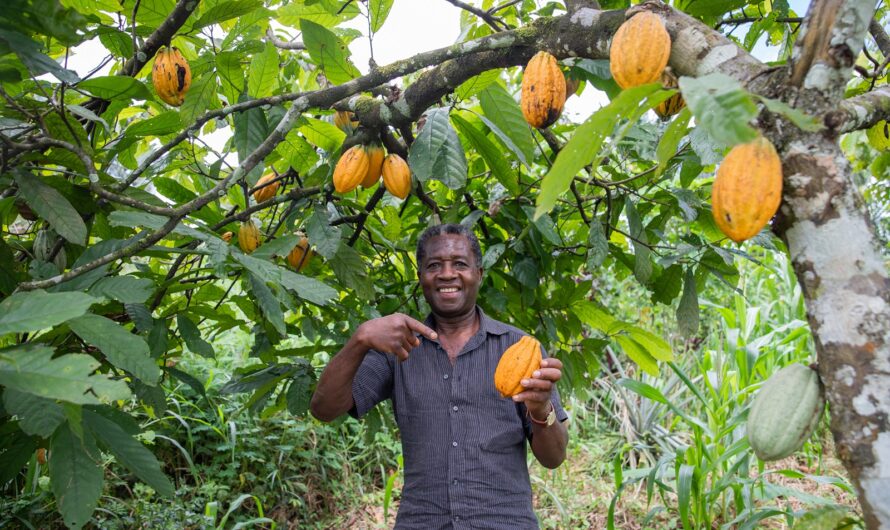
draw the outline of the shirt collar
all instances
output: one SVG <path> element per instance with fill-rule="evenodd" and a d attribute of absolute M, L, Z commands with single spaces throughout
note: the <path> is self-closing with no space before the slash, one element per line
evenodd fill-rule
<path fill-rule="evenodd" d="M 475 309 L 479 317 L 480 327 L 480 331 L 490 334 L 497 335 L 502 335 L 508 332 L 510 330 L 504 324 L 487 316 L 480 306 L 476 305 Z M 424 324 L 430 328 L 435 329 L 434 324 L 434 316 L 431 312 L 425 319 Z"/>

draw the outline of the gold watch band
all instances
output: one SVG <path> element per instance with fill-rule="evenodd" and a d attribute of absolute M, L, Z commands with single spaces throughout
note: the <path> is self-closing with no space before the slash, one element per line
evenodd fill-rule
<path fill-rule="evenodd" d="M 550 411 L 544 420 L 539 420 L 533 417 L 527 408 L 527 415 L 530 421 L 535 424 L 545 426 L 549 426 L 555 423 L 556 418 L 555 409 L 552 403 L 550 403 Z"/>

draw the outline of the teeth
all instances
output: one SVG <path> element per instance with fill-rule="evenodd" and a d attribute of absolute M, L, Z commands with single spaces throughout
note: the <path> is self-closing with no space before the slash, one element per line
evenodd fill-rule
<path fill-rule="evenodd" d="M 457 292 L 458 290 L 459 289 L 455 287 L 453 288 L 443 288 L 439 289 L 440 292 L 447 293 Z"/>

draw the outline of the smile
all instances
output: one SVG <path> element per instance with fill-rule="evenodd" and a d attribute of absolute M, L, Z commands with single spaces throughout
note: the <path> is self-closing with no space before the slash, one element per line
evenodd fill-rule
<path fill-rule="evenodd" d="M 443 293 L 454 293 L 459 291 L 460 289 L 456 287 L 446 287 L 444 288 L 440 288 L 439 287 L 438 292 Z"/>

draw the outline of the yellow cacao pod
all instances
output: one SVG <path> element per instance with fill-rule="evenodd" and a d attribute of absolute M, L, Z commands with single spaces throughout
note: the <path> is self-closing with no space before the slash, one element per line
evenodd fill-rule
<path fill-rule="evenodd" d="M 680 112 L 685 106 L 685 101 L 679 91 L 661 103 L 654 109 L 657 115 L 662 119 L 666 119 Z M 661 78 L 662 85 L 666 88 L 674 89 L 678 87 L 678 81 L 676 77 L 666 69 Z"/>
<path fill-rule="evenodd" d="M 308 264 L 313 254 L 309 249 L 308 238 L 302 235 L 298 243 L 290 252 L 287 256 L 288 263 L 298 271 L 302 271 Z"/>
<path fill-rule="evenodd" d="M 524 70 L 521 88 L 521 108 L 526 121 L 535 128 L 546 128 L 559 118 L 566 99 L 566 83 L 564 75 L 560 69 L 554 56 L 544 51 L 539 51 L 529 61 Z"/>
<path fill-rule="evenodd" d="M 362 145 L 355 145 L 347 150 L 340 158 L 334 170 L 333 176 L 333 180 L 336 191 L 340 193 L 347 193 L 355 189 L 364 179 L 367 174 L 370 162 L 369 157 Z"/>
<path fill-rule="evenodd" d="M 359 121 L 355 120 L 353 112 L 349 111 L 337 111 L 334 117 L 334 124 L 348 135 L 352 133 L 359 125 Z"/>
<path fill-rule="evenodd" d="M 530 378 L 535 370 L 540 368 L 542 357 L 540 343 L 531 336 L 523 336 L 520 340 L 511 346 L 503 353 L 495 370 L 494 383 L 497 390 L 505 397 L 511 397 L 523 391 L 524 387 L 520 384 L 523 379 Z"/>
<path fill-rule="evenodd" d="M 890 127 L 886 121 L 881 121 L 867 130 L 866 134 L 870 144 L 874 148 L 881 151 L 890 150 Z"/>
<path fill-rule="evenodd" d="M 161 47 L 156 55 L 152 72 L 152 82 L 157 93 L 162 100 L 173 106 L 180 106 L 183 102 L 191 83 L 191 71 L 188 63 L 177 48 Z"/>
<path fill-rule="evenodd" d="M 384 158 L 382 171 L 384 186 L 391 194 L 401 199 L 405 199 L 411 191 L 412 185 L 412 178 L 410 169 L 407 163 L 397 154 L 391 153 Z"/>
<path fill-rule="evenodd" d="M 728 154 L 718 169 L 712 190 L 712 210 L 714 219 L 720 230 L 734 241 L 738 243 L 748 239 L 760 232 L 777 211 L 781 201 L 783 179 L 781 161 L 773 145 L 765 138 L 761 137 L 752 142 L 735 146 Z"/>
<path fill-rule="evenodd" d="M 274 197 L 281 184 L 281 181 L 276 181 L 271 184 L 264 185 L 278 177 L 273 173 L 268 173 L 260 178 L 255 185 L 256 190 L 253 194 L 254 200 L 258 203 L 263 202 Z"/>
<path fill-rule="evenodd" d="M 365 148 L 369 159 L 369 167 L 366 175 L 361 184 L 363 188 L 369 188 L 378 182 L 381 175 L 383 162 L 385 157 L 385 151 L 381 145 L 373 144 Z"/>
<path fill-rule="evenodd" d="M 260 244 L 261 236 L 259 229 L 250 219 L 241 223 L 238 236 L 238 243 L 241 250 L 248 254 L 253 252 Z"/>
<path fill-rule="evenodd" d="M 659 79 L 668 62 L 671 50 L 671 39 L 660 17 L 648 11 L 644 11 L 636 14 L 622 24 L 613 37 L 610 49 L 610 70 L 615 81 L 623 89 L 655 82 Z"/>
<path fill-rule="evenodd" d="M 221 237 L 226 243 L 229 243 L 233 237 L 234 233 L 230 231 L 226 231 L 228 232 L 223 233 Z"/>

